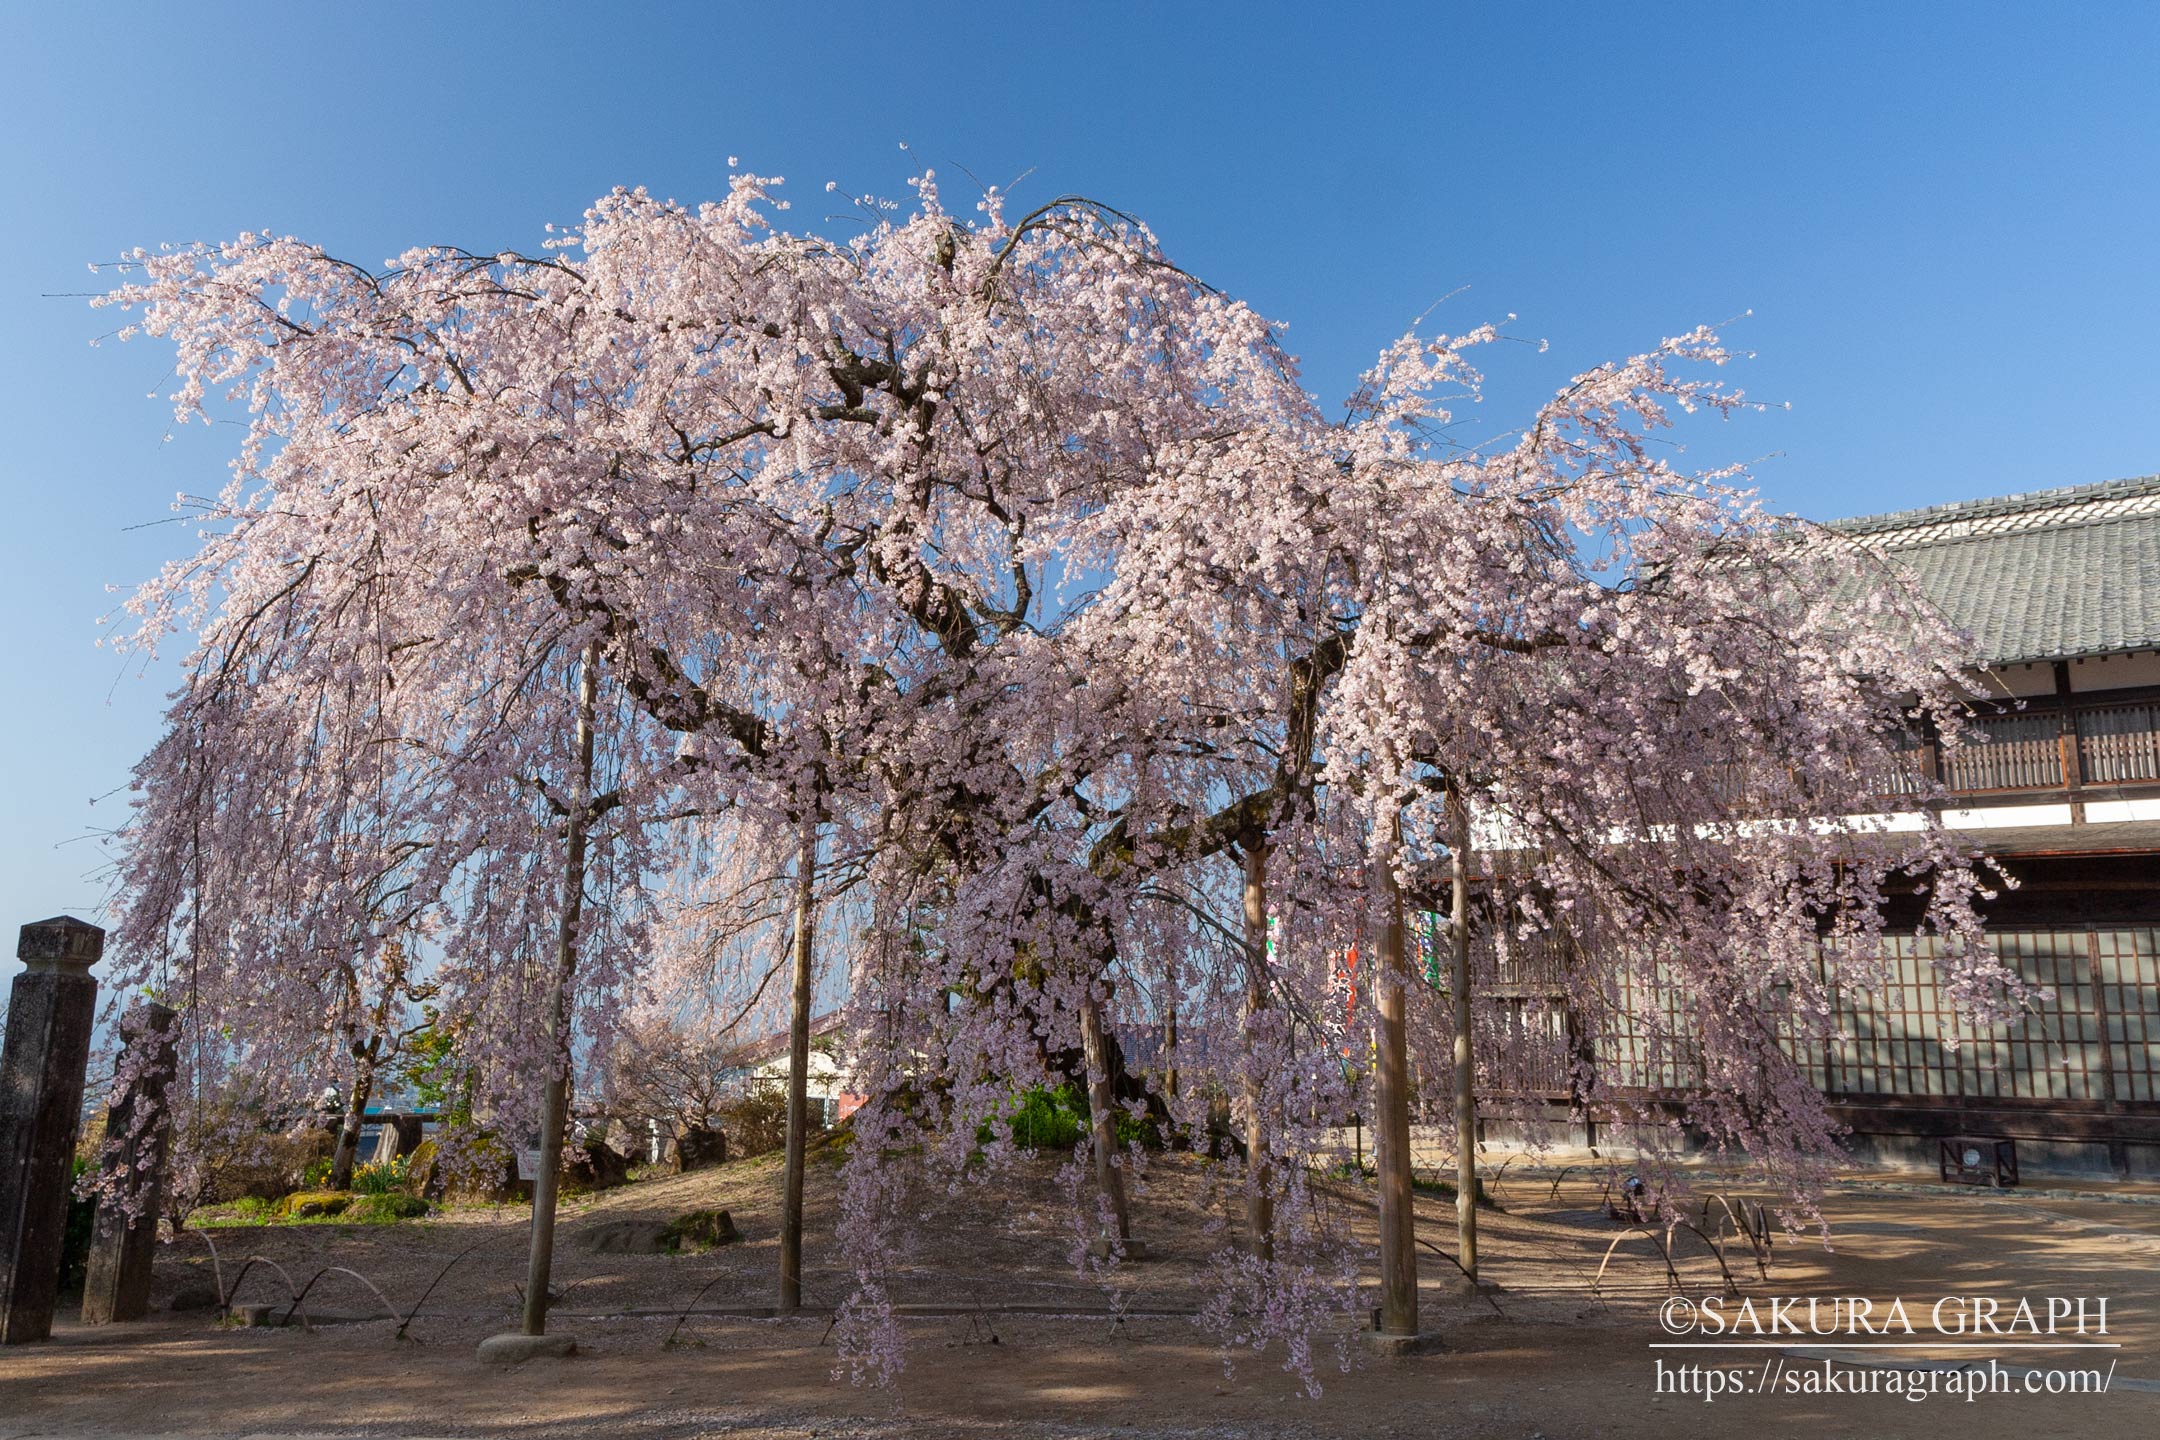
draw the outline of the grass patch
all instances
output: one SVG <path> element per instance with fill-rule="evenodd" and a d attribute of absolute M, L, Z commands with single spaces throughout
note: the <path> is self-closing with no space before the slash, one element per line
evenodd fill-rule
<path fill-rule="evenodd" d="M 367 1225 L 388 1224 L 424 1216 L 434 1208 L 426 1199 L 398 1192 L 361 1194 L 318 1190 L 296 1192 L 275 1203 L 252 1197 L 197 1211 L 189 1220 L 194 1228 L 215 1229 L 285 1225 Z"/>
<path fill-rule="evenodd" d="M 420 1197 L 400 1192 L 358 1195 L 339 1218 L 347 1223 L 378 1224 L 419 1218 L 428 1214 L 432 1208 L 429 1202 Z"/>
<path fill-rule="evenodd" d="M 1456 1200 L 1458 1193 L 1457 1186 L 1452 1181 L 1436 1178 L 1430 1179 L 1419 1177 L 1413 1172 L 1412 1187 L 1418 1193 L 1438 1197 L 1451 1202 Z M 1476 1207 L 1482 1209 L 1487 1209 L 1500 1213 L 1506 1212 L 1490 1195 L 1481 1176 L 1476 1185 Z"/>

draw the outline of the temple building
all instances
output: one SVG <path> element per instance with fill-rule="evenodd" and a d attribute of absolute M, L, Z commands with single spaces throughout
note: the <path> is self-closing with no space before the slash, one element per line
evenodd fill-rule
<path fill-rule="evenodd" d="M 1910 935 L 1916 916 L 1888 915 L 1907 935 L 1894 941 L 1888 984 L 1838 1002 L 1834 1040 L 1794 1052 L 1828 1098 L 1859 1162 L 1935 1167 L 1953 1152 L 1993 1162 L 1999 1140 L 2026 1171 L 2120 1176 L 2160 1174 L 2160 476 L 1957 503 L 1837 523 L 1907 568 L 1948 619 L 1975 639 L 1980 666 L 1968 743 L 1946 748 L 1925 735 L 1911 736 L 1908 763 L 1946 785 L 1943 822 L 1998 862 L 2015 881 L 1986 906 L 1986 920 L 2001 960 L 2052 993 L 2015 1023 L 1990 1031 L 1960 1021 L 1936 982 L 1934 939 Z M 1644 1114 L 1700 1084 L 1677 1009 L 1663 1042 L 1623 1016 L 1595 1035 L 1566 999 L 1564 950 L 1548 937 L 1504 961 L 1483 947 L 1474 980 L 1488 1136 L 1509 1134 L 1525 1119 L 1544 1129 L 1565 1112 L 1574 1140 L 1595 1144 L 1614 1133 L 1611 1107 L 1585 1105 L 1578 1077 L 1588 1071 L 1618 1110 Z M 1901 804 L 1894 796 L 1883 807 L 1895 825 Z"/>
<path fill-rule="evenodd" d="M 1976 1135 L 2013 1138 L 2029 1169 L 2160 1173 L 2160 476 L 1958 503 L 1843 522 L 1837 527 L 1881 548 L 1913 574 L 1948 618 L 1975 637 L 1984 666 L 1979 686 L 2002 700 L 1974 717 L 1988 742 L 1944 752 L 1923 744 L 1919 762 L 1957 796 L 1943 818 L 1999 860 L 2018 883 L 1991 903 L 1987 918 L 2003 959 L 2055 994 L 2015 1026 L 1944 1047 L 1939 1025 L 1948 1008 L 1936 991 L 1926 941 L 1903 943 L 1896 981 L 1840 1027 L 1847 1036 L 1819 1057 L 1822 1084 L 1863 1155 L 1925 1159 L 1937 1137 Z"/>

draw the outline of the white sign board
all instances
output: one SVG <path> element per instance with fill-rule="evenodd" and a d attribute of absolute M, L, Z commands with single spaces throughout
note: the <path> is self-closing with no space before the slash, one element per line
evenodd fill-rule
<path fill-rule="evenodd" d="M 540 1150 L 536 1148 L 519 1150 L 517 1157 L 517 1178 L 521 1181 L 536 1181 L 541 1166 Z"/>

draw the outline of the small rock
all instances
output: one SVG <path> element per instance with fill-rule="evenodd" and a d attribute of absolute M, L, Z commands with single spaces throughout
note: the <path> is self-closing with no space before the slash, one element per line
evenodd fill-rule
<path fill-rule="evenodd" d="M 181 1285 L 167 1302 L 166 1309 L 174 1313 L 192 1312 L 217 1308 L 220 1298 L 214 1286 L 204 1283 L 194 1282 Z"/>
<path fill-rule="evenodd" d="M 665 1228 L 669 1241 L 667 1249 L 700 1251 L 709 1250 L 737 1242 L 742 1238 L 728 1211 L 723 1209 L 706 1209 L 686 1213 L 670 1222 Z"/>
<path fill-rule="evenodd" d="M 1368 1345 L 1377 1354 L 1393 1357 L 1407 1357 L 1438 1353 L 1446 1348 L 1438 1332 L 1424 1332 L 1408 1335 L 1388 1334 L 1375 1330 L 1364 1331 Z"/>
<path fill-rule="evenodd" d="M 577 1347 L 573 1337 L 561 1334 L 533 1336 L 516 1332 L 492 1336 L 482 1341 L 478 1348 L 478 1358 L 484 1362 L 508 1364 L 520 1364 L 535 1358 L 561 1358 L 575 1355 Z"/>

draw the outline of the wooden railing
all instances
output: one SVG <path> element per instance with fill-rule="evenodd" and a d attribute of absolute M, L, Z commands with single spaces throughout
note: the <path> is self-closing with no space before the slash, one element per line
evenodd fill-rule
<path fill-rule="evenodd" d="M 1953 793 L 2064 792 L 2085 788 L 2160 784 L 2160 697 L 2127 702 L 2038 706 L 2020 711 L 1975 716 L 1967 722 L 1964 743 L 1952 748 L 1917 740 L 1905 754 L 1912 769 L 1923 774 L 1931 766 Z M 1895 781 L 1884 788 L 1895 794 L 1910 787 Z"/>
<path fill-rule="evenodd" d="M 1941 753 L 1942 779 L 1955 792 L 2065 788 L 2069 782 L 2063 765 L 2062 722 L 2059 713 L 2019 713 L 2002 716 L 1977 717 L 1968 724 L 1966 742 Z"/>
<path fill-rule="evenodd" d="M 2160 702 L 2098 706 L 2074 712 L 2084 784 L 2112 784 L 2160 781 Z"/>

